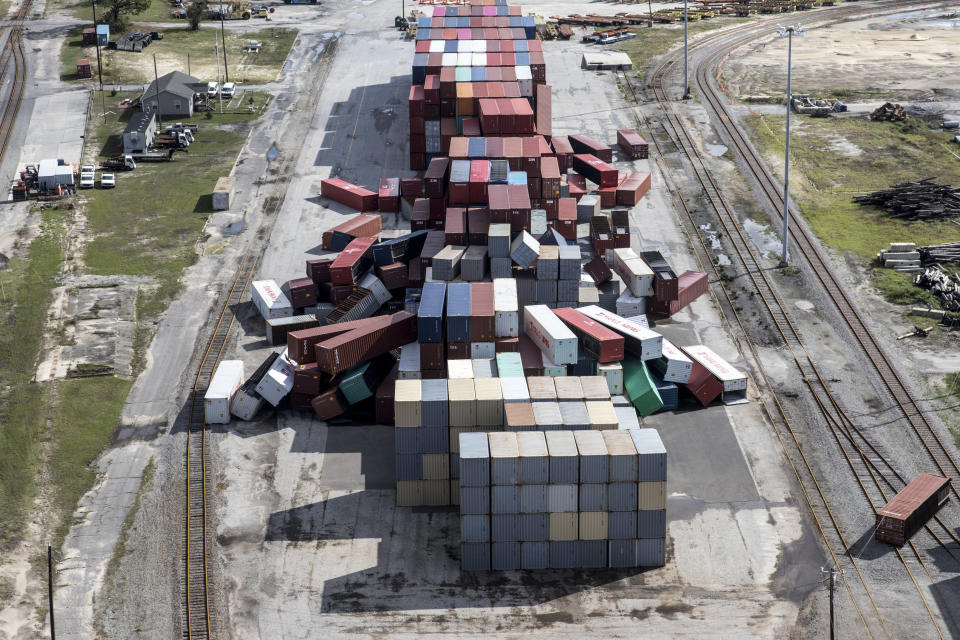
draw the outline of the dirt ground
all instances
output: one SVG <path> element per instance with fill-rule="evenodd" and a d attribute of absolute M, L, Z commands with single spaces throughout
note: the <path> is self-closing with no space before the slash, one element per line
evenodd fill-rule
<path fill-rule="evenodd" d="M 946 99 L 960 97 L 960 77 L 956 73 L 960 44 L 960 12 L 936 8 L 879 16 L 872 19 L 838 23 L 812 28 L 793 42 L 792 87 L 794 93 L 823 92 L 845 100 L 849 97 L 871 98 L 877 101 L 933 98 Z M 731 97 L 764 95 L 781 97 L 785 92 L 787 43 L 771 32 L 771 37 L 745 46 L 729 57 L 722 66 L 724 83 Z M 802 15 L 796 18 L 802 24 Z"/>

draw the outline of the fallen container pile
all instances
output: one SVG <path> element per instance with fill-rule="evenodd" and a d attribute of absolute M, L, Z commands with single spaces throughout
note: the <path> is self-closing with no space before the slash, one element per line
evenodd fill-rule
<path fill-rule="evenodd" d="M 656 430 L 641 428 L 641 418 L 686 403 L 743 402 L 747 378 L 704 345 L 676 346 L 651 328 L 648 319 L 668 318 L 708 291 L 705 272 L 676 273 L 661 252 L 631 248 L 629 210 L 651 189 L 650 173 L 614 168 L 613 148 L 586 135 L 552 136 L 551 92 L 533 22 L 499 0 L 473 0 L 467 5 L 434 7 L 433 16 L 419 19 L 410 98 L 410 166 L 424 177 L 383 179 L 369 190 L 334 177 L 323 181 L 321 195 L 362 212 L 323 234 L 322 247 L 336 255 L 306 261 L 305 277 L 281 284 L 268 280 L 253 283 L 252 300 L 265 322 L 268 343 L 286 348 L 272 355 L 246 380 L 234 364 L 211 398 L 208 419 L 227 420 L 225 401 L 234 416 L 251 421 L 264 404 L 314 413 L 321 420 L 395 425 L 397 506 L 461 505 L 461 562 L 464 570 L 662 566 L 665 562 L 666 510 L 666 452 Z M 613 133 L 621 148 L 624 169 L 647 154 L 646 143 L 631 129 Z M 410 218 L 410 233 L 386 238 L 378 213 L 399 211 Z"/>

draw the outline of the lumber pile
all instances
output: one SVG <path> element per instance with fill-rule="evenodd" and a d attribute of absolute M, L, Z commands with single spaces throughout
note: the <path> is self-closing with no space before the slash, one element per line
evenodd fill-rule
<path fill-rule="evenodd" d="M 919 286 L 929 291 L 939 298 L 944 309 L 949 312 L 960 313 L 960 274 L 955 272 L 951 275 L 943 271 L 939 264 L 926 269 L 915 277 L 914 283 Z"/>
<path fill-rule="evenodd" d="M 960 216 L 960 190 L 933 182 L 933 177 L 916 182 L 907 182 L 895 185 L 889 189 L 885 189 L 854 197 L 854 201 L 862 205 L 874 205 L 890 213 L 895 218 L 909 220 L 937 219 Z"/>
<path fill-rule="evenodd" d="M 905 109 L 899 104 L 895 104 L 888 102 L 875 109 L 871 114 L 870 119 L 874 121 L 902 121 L 906 119 L 907 115 Z"/>
<path fill-rule="evenodd" d="M 960 261 L 960 241 L 927 246 L 923 246 L 917 249 L 921 260 L 923 264 L 944 263 Z"/>

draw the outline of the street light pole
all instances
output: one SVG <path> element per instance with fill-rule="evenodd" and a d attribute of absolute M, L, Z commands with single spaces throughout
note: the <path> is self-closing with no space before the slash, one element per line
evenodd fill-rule
<path fill-rule="evenodd" d="M 688 0 L 684 0 L 684 89 L 682 99 L 688 99 L 690 96 L 689 92 L 688 69 Z"/>
<path fill-rule="evenodd" d="M 781 260 L 778 267 L 787 267 L 789 256 L 788 252 L 789 234 L 789 170 L 791 97 L 792 38 L 794 34 L 802 36 L 804 32 L 800 25 L 785 27 L 778 26 L 778 36 L 788 38 L 787 92 L 786 109 L 786 138 L 785 142 L 783 214 L 782 243 Z"/>

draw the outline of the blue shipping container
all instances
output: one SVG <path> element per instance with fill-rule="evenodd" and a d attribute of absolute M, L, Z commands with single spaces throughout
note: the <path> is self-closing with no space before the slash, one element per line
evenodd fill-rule
<path fill-rule="evenodd" d="M 423 286 L 418 314 L 418 341 L 426 343 L 443 343 L 443 316 L 446 293 L 446 282 L 426 282 Z"/>
<path fill-rule="evenodd" d="M 471 292 L 471 283 L 450 283 L 447 304 L 447 342 L 470 342 Z"/>

